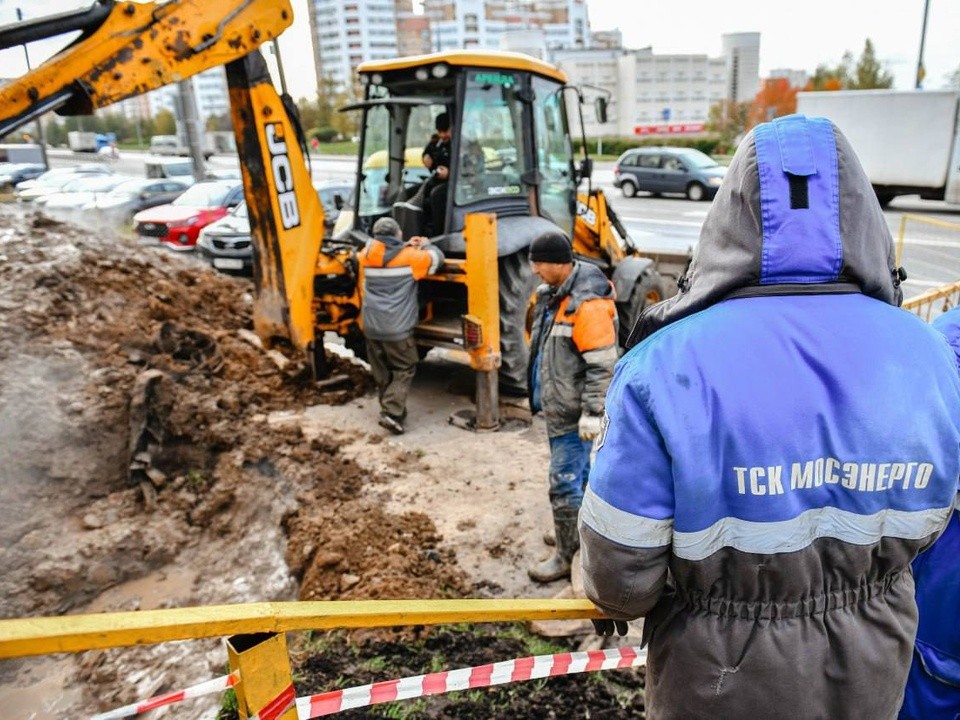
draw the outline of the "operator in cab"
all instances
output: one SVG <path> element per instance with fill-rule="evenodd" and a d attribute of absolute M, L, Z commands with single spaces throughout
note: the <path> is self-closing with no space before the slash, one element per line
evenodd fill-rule
<path fill-rule="evenodd" d="M 447 202 L 451 157 L 451 126 L 449 114 L 445 112 L 438 115 L 435 120 L 435 133 L 424 149 L 422 158 L 425 167 L 432 172 L 431 177 L 426 180 L 422 189 L 422 203 L 424 214 L 424 232 L 430 238 L 442 233 L 444 229 L 444 221 Z"/>

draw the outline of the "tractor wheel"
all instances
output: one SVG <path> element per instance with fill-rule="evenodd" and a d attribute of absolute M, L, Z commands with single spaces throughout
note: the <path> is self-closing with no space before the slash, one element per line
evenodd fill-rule
<path fill-rule="evenodd" d="M 628 338 L 636 322 L 644 308 L 662 301 L 666 297 L 662 276 L 655 270 L 651 268 L 642 273 L 635 286 L 628 302 L 624 305 L 618 305 L 619 333 L 619 345 L 624 348 Z"/>
<path fill-rule="evenodd" d="M 501 346 L 501 366 L 499 370 L 500 390 L 506 394 L 525 395 L 527 390 L 527 370 L 529 355 L 529 339 L 527 331 L 527 319 L 529 299 L 540 280 L 532 273 L 526 249 L 499 259 L 499 291 Z"/>

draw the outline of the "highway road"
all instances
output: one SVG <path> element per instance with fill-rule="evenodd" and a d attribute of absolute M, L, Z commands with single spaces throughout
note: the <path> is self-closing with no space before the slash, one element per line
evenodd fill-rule
<path fill-rule="evenodd" d="M 904 286 L 906 299 L 927 290 L 960 279 L 960 206 L 948 206 L 941 202 L 921 200 L 914 196 L 895 199 L 884 213 L 894 239 L 899 237 L 902 218 L 907 215 L 902 260 L 909 276 Z M 597 162 L 592 180 L 602 188 L 638 246 L 649 250 L 684 252 L 695 247 L 704 220 L 711 206 L 710 202 L 693 202 L 679 196 L 654 198 L 642 192 L 633 198 L 626 198 L 612 184 L 612 162 Z M 344 156 L 315 156 L 311 158 L 313 174 L 316 179 L 350 179 L 354 176 L 355 160 Z M 117 171 L 141 177 L 147 153 L 123 151 L 119 160 L 109 162 Z M 91 161 L 91 157 L 64 150 L 49 150 L 51 166 L 65 166 Z M 225 169 L 238 167 L 236 157 L 214 156 L 210 162 L 212 166 Z"/>

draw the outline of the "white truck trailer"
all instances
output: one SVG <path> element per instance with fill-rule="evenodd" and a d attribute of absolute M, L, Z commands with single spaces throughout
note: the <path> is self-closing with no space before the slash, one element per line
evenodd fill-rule
<path fill-rule="evenodd" d="M 68 147 L 74 152 L 83 152 L 96 153 L 98 149 L 97 140 L 97 133 L 93 132 L 75 131 L 69 131 L 67 135 L 68 139 Z"/>
<path fill-rule="evenodd" d="M 41 164 L 46 165 L 43 150 L 40 145 L 26 143 L 24 144 L 0 144 L 0 162 Z"/>
<path fill-rule="evenodd" d="M 885 206 L 897 195 L 918 195 L 924 199 L 942 200 L 960 205 L 960 94 L 956 91 L 927 91 L 859 90 L 855 91 L 826 91 L 797 93 L 797 111 L 806 115 L 827 117 L 836 123 L 855 149 L 881 204 Z"/>

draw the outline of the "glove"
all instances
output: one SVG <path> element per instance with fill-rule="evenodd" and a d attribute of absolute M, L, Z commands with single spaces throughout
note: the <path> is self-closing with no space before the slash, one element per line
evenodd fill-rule
<path fill-rule="evenodd" d="M 594 619 L 591 620 L 598 635 L 608 637 L 613 635 L 615 630 L 620 637 L 627 635 L 627 621 L 607 619 Z"/>
<path fill-rule="evenodd" d="M 584 440 L 593 440 L 600 434 L 602 416 L 596 415 L 592 415 L 582 414 L 579 419 L 578 428 L 580 438 Z"/>

